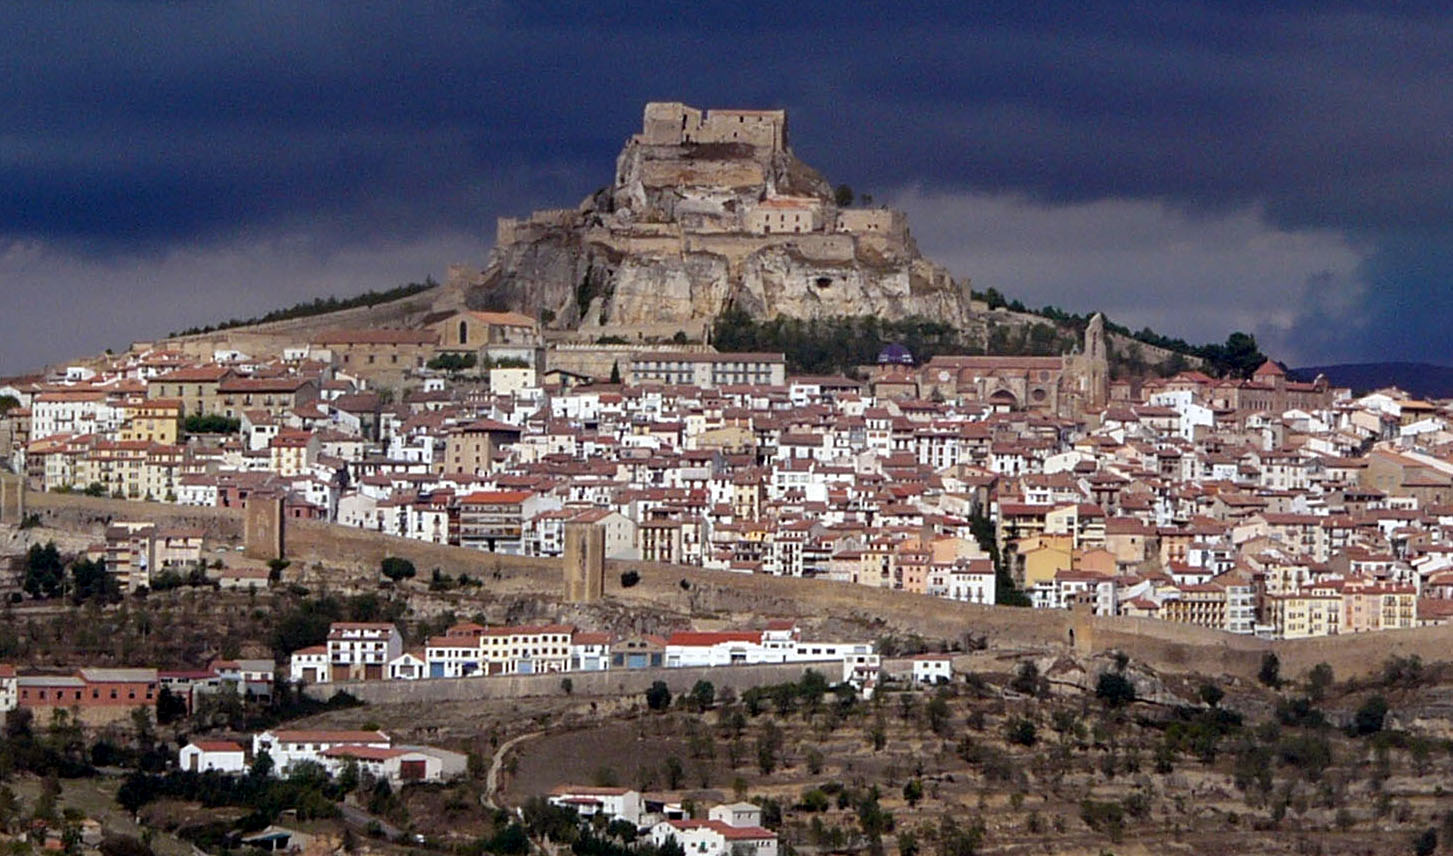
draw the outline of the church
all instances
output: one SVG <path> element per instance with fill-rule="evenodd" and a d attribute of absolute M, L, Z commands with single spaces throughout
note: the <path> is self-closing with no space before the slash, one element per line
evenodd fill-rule
<path fill-rule="evenodd" d="M 913 373 L 896 360 L 885 360 L 874 378 L 874 386 L 908 397 L 984 402 L 1002 411 L 1031 411 L 1059 417 L 1074 417 L 1090 409 L 1102 408 L 1109 401 L 1109 370 L 1103 317 L 1096 313 L 1088 324 L 1083 351 L 1059 356 L 935 356 Z M 909 392 L 915 386 L 916 396 Z"/>

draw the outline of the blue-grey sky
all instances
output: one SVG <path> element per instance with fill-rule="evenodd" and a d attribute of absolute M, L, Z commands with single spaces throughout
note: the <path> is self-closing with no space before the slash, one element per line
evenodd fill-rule
<path fill-rule="evenodd" d="M 6 2 L 0 47 L 0 374 L 327 294 L 347 294 L 442 274 L 450 262 L 484 263 L 498 215 L 574 204 L 611 177 L 613 158 L 649 100 L 683 100 L 702 107 L 787 107 L 794 150 L 833 180 L 906 208 L 921 248 L 960 275 L 1036 306 L 1051 303 L 1198 341 L 1221 340 L 1235 328 L 1255 332 L 1269 353 L 1294 364 L 1394 358 L 1453 362 L 1442 332 L 1453 323 L 1453 12 L 1436 3 L 1161 3 L 789 4 L 358 2 L 10 2 Z"/>

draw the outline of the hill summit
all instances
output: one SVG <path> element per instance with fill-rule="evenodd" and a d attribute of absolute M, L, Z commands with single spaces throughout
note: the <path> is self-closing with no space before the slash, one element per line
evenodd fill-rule
<path fill-rule="evenodd" d="M 442 301 L 475 309 L 516 310 L 540 316 L 548 328 L 591 335 L 669 337 L 678 332 L 704 338 L 713 319 L 732 308 L 756 318 L 870 315 L 893 321 L 920 315 L 967 329 L 974 316 L 967 282 L 955 282 L 946 269 L 921 257 L 902 211 L 837 204 L 831 184 L 791 152 L 785 110 L 701 110 L 676 102 L 647 103 L 641 131 L 625 141 L 611 183 L 572 209 L 539 210 L 524 218 L 500 218 L 495 247 L 484 271 L 455 270 Z"/>

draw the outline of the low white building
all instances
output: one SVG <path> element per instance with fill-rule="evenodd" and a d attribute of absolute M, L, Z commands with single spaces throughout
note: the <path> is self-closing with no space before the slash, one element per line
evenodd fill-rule
<path fill-rule="evenodd" d="M 582 817 L 590 817 L 598 814 L 612 820 L 620 819 L 639 827 L 644 813 L 644 805 L 640 792 L 624 788 L 608 787 L 581 787 L 562 785 L 555 788 L 547 799 L 550 804 L 572 808 Z"/>
<path fill-rule="evenodd" d="M 778 846 L 777 834 L 762 827 L 735 827 L 717 820 L 667 820 L 657 823 L 651 830 L 652 841 L 659 848 L 674 839 L 689 856 L 777 856 Z"/>
<path fill-rule="evenodd" d="M 387 663 L 387 679 L 392 680 L 418 680 L 428 676 L 427 664 L 424 658 L 413 652 L 406 652 Z"/>
<path fill-rule="evenodd" d="M 733 827 L 743 828 L 752 827 L 761 827 L 762 813 L 761 807 L 755 804 L 746 802 L 739 802 L 716 805 L 708 811 L 708 819 L 721 822 Z"/>
<path fill-rule="evenodd" d="M 290 655 L 289 676 L 291 683 L 332 683 L 331 670 L 326 644 L 297 650 Z"/>
<path fill-rule="evenodd" d="M 245 749 L 239 744 L 231 741 L 204 741 L 195 741 L 181 748 L 178 755 L 178 765 L 181 770 L 189 772 L 199 772 L 216 771 L 226 773 L 240 773 L 245 771 L 246 767 Z"/>
<path fill-rule="evenodd" d="M 18 677 L 14 667 L 6 664 L 0 664 L 0 714 L 16 708 L 18 704 Z"/>
<path fill-rule="evenodd" d="M 320 752 L 319 762 L 329 774 L 335 776 L 351 763 L 356 764 L 361 773 L 366 773 L 377 779 L 385 779 L 395 786 L 417 782 L 434 782 L 447 780 L 465 774 L 468 760 L 464 755 L 432 747 L 404 746 L 381 748 L 376 746 L 338 745 Z"/>
<path fill-rule="evenodd" d="M 253 737 L 253 758 L 267 751 L 274 764 L 274 774 L 285 777 L 293 765 L 304 762 L 316 763 L 326 768 L 324 752 L 339 747 L 364 747 L 378 749 L 392 749 L 391 739 L 380 731 L 279 730 L 262 732 Z"/>
<path fill-rule="evenodd" d="M 953 660 L 951 655 L 945 654 L 926 654 L 914 657 L 912 661 L 912 679 L 915 684 L 932 684 L 947 683 L 951 681 L 953 676 Z"/>
<path fill-rule="evenodd" d="M 604 632 L 576 632 L 572 638 L 569 671 L 599 671 L 606 670 L 610 667 L 612 634 Z"/>

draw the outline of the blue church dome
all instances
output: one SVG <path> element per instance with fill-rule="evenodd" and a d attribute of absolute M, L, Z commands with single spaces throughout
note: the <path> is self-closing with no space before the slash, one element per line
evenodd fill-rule
<path fill-rule="evenodd" d="M 901 344 L 894 343 L 886 346 L 881 350 L 877 358 L 878 364 L 890 364 L 913 365 L 915 360 L 908 349 Z"/>

